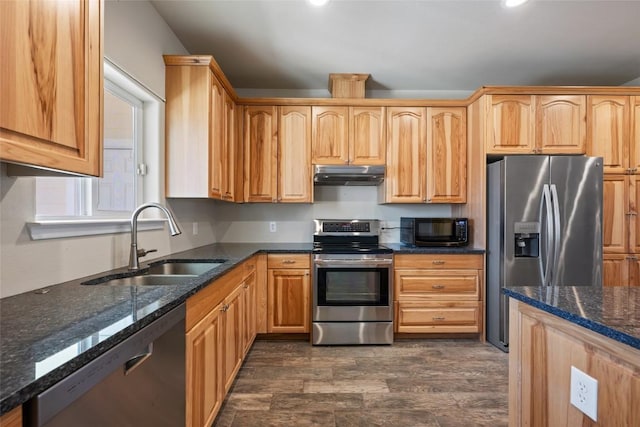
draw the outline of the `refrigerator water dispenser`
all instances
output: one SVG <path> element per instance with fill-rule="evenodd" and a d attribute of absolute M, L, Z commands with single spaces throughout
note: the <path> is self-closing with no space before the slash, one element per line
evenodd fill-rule
<path fill-rule="evenodd" d="M 514 224 L 514 257 L 520 257 L 535 258 L 539 257 L 540 222 L 522 222 Z"/>

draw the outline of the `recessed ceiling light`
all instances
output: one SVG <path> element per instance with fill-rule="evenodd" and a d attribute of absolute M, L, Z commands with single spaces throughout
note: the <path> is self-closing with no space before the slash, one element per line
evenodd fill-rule
<path fill-rule="evenodd" d="M 329 0 L 308 0 L 312 5 L 317 6 L 323 6 L 329 2 Z"/>
<path fill-rule="evenodd" d="M 511 8 L 519 6 L 527 2 L 529 0 L 503 0 L 503 3 L 505 7 L 507 7 Z"/>

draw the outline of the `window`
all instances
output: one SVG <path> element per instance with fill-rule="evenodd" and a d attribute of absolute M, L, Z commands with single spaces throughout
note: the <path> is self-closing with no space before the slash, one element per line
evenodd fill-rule
<path fill-rule="evenodd" d="M 148 154 L 151 160 L 159 164 L 159 153 L 161 133 L 161 114 L 163 110 L 162 100 L 116 66 L 105 60 L 104 105 L 103 178 L 41 177 L 35 178 L 35 221 L 28 224 L 32 239 L 50 238 L 126 231 L 131 212 L 142 202 L 159 199 L 159 168 L 152 168 L 157 171 L 151 177 L 147 176 L 147 167 L 143 156 Z M 154 221 L 144 226 L 144 220 L 139 229 L 160 228 L 163 221 Z M 64 230 L 59 229 L 64 224 Z"/>

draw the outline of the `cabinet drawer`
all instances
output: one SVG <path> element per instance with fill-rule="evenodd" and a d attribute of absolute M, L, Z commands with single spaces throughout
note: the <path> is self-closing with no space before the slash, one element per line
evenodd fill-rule
<path fill-rule="evenodd" d="M 449 300 L 453 299 L 460 300 L 473 300 L 477 301 L 479 298 L 479 286 L 480 280 L 477 270 L 397 270 L 395 273 L 395 288 L 397 300 L 434 299 Z"/>
<path fill-rule="evenodd" d="M 411 255 L 401 254 L 394 257 L 394 265 L 396 269 L 415 269 L 419 268 L 430 269 L 483 269 L 483 255 L 471 254 L 421 254 Z"/>
<path fill-rule="evenodd" d="M 475 333 L 479 332 L 479 302 L 396 302 L 396 332 L 421 333 Z"/>
<path fill-rule="evenodd" d="M 284 268 L 288 269 L 295 268 L 310 268 L 310 259 L 309 255 L 305 254 L 268 254 L 267 262 L 267 266 L 269 269 L 278 268 Z"/>

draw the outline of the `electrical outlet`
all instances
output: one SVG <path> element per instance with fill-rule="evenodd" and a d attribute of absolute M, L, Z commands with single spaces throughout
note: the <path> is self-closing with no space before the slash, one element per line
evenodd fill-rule
<path fill-rule="evenodd" d="M 597 421 L 598 381 L 571 365 L 571 376 L 570 403 L 594 421 Z"/>
<path fill-rule="evenodd" d="M 269 229 L 272 233 L 277 231 L 277 227 L 276 222 L 273 222 L 273 221 L 269 223 Z"/>
<path fill-rule="evenodd" d="M 193 222 L 192 227 L 193 227 L 192 229 L 192 233 L 193 235 L 197 235 L 198 233 L 198 224 L 197 222 Z"/>

